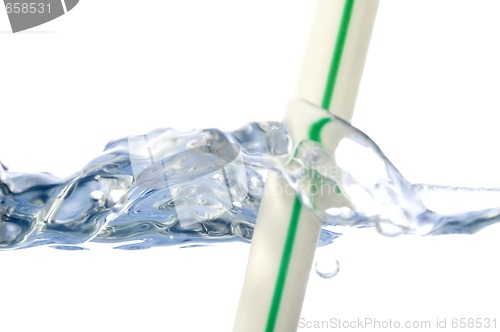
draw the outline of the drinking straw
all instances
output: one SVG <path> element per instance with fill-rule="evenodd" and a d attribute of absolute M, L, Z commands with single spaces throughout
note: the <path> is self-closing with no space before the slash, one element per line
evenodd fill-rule
<path fill-rule="evenodd" d="M 308 280 L 321 227 L 320 223 L 312 213 L 305 209 L 286 182 L 278 173 L 272 172 L 268 175 L 265 190 L 252 240 L 252 244 L 233 332 L 279 332 L 287 332 L 296 331 Z M 320 106 L 325 110 L 319 115 L 315 112 L 311 112 L 306 103 L 293 102 L 289 105 L 285 121 L 290 133 L 294 146 L 306 138 L 321 142 L 326 139 L 324 127 L 329 122 L 328 111 L 348 121 L 351 119 L 376 14 L 379 0 L 319 0 L 316 18 L 313 25 L 310 43 L 305 58 L 303 71 L 298 87 L 297 96 Z"/>

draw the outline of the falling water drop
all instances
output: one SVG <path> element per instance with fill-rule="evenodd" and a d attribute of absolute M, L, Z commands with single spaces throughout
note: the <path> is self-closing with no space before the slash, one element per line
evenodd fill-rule
<path fill-rule="evenodd" d="M 334 277 L 339 273 L 340 269 L 340 265 L 337 259 L 333 259 L 329 258 L 330 259 L 323 259 L 316 261 L 315 265 L 315 269 L 318 276 L 325 279 L 329 279 Z"/>

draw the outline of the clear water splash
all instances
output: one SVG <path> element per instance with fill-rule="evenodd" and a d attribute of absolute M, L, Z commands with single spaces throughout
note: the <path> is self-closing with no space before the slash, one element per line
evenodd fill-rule
<path fill-rule="evenodd" d="M 252 123 L 237 131 L 227 132 L 216 129 L 180 133 L 172 129 L 157 130 L 147 135 L 126 138 L 109 143 L 102 154 L 77 173 L 63 180 L 46 173 L 24 174 L 12 172 L 0 163 L 0 249 L 14 249 L 48 245 L 61 249 L 84 249 L 87 242 L 110 243 L 121 249 L 140 249 L 168 245 L 190 245 L 229 241 L 250 241 L 263 193 L 266 174 L 270 170 L 281 172 L 306 206 L 314 212 L 325 225 L 321 235 L 320 245 L 331 243 L 339 234 L 326 229 L 333 225 L 344 225 L 356 227 L 374 227 L 385 235 L 411 234 L 428 235 L 455 233 L 472 233 L 500 220 L 500 190 L 443 187 L 408 183 L 369 137 L 340 119 L 332 118 L 336 134 L 334 151 L 328 151 L 312 141 L 303 141 L 291 152 L 287 128 L 280 122 Z"/>
<path fill-rule="evenodd" d="M 283 172 L 306 206 L 312 209 L 325 224 L 361 227 L 376 227 L 380 233 L 390 236 L 402 234 L 428 235 L 449 234 L 471 234 L 500 220 L 500 189 L 461 188 L 416 184 L 409 184 L 378 147 L 367 135 L 340 119 L 336 118 L 331 122 L 332 130 L 335 134 L 330 143 L 336 148 L 330 152 L 317 143 L 310 141 L 302 141 L 284 163 Z"/>

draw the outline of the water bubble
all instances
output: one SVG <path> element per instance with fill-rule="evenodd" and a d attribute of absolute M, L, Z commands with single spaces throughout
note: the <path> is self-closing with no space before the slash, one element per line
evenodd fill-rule
<path fill-rule="evenodd" d="M 318 276 L 325 279 L 329 279 L 334 277 L 339 273 L 340 269 L 340 265 L 337 259 L 333 259 L 329 258 L 331 259 L 326 259 L 318 260 L 315 264 L 315 270 Z"/>

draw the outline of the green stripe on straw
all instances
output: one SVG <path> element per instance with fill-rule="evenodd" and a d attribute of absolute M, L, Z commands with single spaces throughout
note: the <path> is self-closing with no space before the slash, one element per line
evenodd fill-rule
<path fill-rule="evenodd" d="M 309 131 L 309 135 L 308 135 L 310 140 L 316 142 L 321 143 L 321 133 L 325 125 L 332 121 L 332 117 L 328 117 L 321 119 L 316 122 L 310 127 Z"/>
<path fill-rule="evenodd" d="M 329 110 L 331 104 L 341 62 L 350 22 L 354 5 L 355 0 L 346 0 L 346 2 L 342 16 L 341 23 L 339 29 L 335 47 L 326 84 L 322 102 L 321 107 L 326 110 Z"/>
<path fill-rule="evenodd" d="M 297 196 L 294 201 L 292 212 L 286 237 L 280 265 L 267 322 L 265 332 L 273 332 L 276 325 L 285 285 L 292 254 L 302 208 L 300 200 Z M 333 54 L 322 102 L 321 107 L 327 110 L 330 108 L 341 62 L 344 48 L 351 19 L 355 0 L 346 0 L 342 15 L 341 21 Z M 320 142 L 320 135 L 314 130 L 310 130 L 310 139 Z M 321 129 L 326 123 L 324 118 L 319 126 Z"/>
<path fill-rule="evenodd" d="M 296 197 L 294 201 L 289 227 L 287 233 L 283 252 L 273 296 L 270 310 L 266 327 L 266 332 L 273 332 L 275 328 L 280 307 L 285 284 L 294 244 L 302 208 L 300 200 Z"/>

